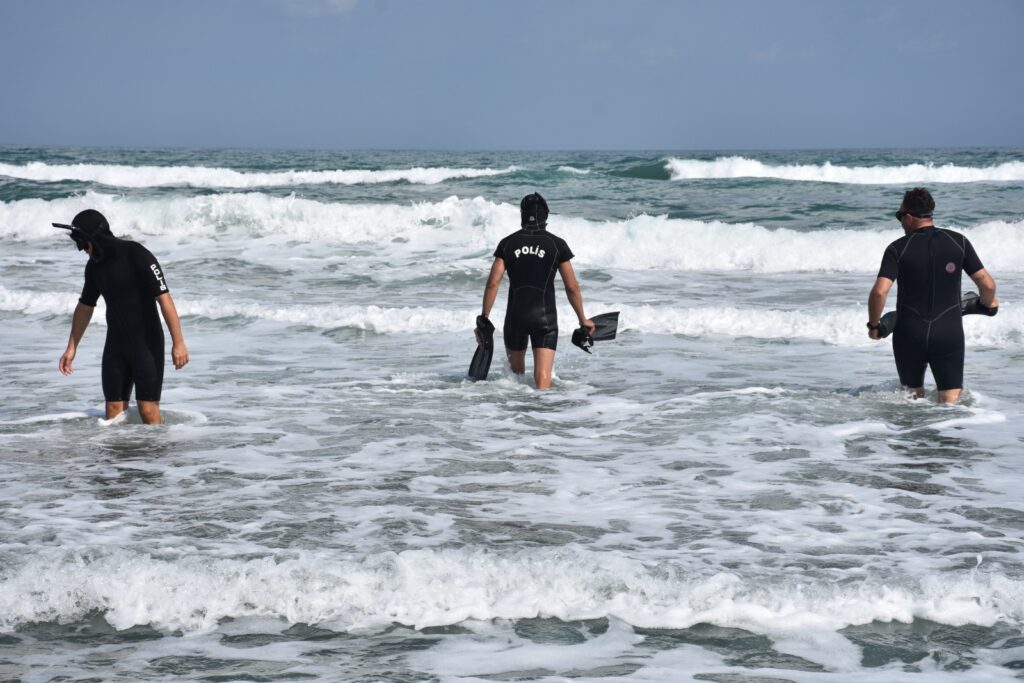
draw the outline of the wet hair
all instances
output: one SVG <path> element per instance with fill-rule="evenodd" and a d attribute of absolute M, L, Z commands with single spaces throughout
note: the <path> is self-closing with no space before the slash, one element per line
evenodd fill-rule
<path fill-rule="evenodd" d="M 905 192 L 902 202 L 902 209 L 916 218 L 927 218 L 932 216 L 935 207 L 935 203 L 933 197 L 927 189 L 920 187 L 916 187 Z"/>

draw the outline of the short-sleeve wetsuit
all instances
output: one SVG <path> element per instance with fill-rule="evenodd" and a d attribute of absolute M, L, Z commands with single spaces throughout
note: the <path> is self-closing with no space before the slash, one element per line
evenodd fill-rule
<path fill-rule="evenodd" d="M 541 348 L 557 349 L 558 336 L 557 313 L 554 280 L 560 264 L 570 260 L 574 256 L 564 240 L 542 229 L 525 228 L 501 239 L 494 253 L 494 257 L 503 259 L 510 283 L 510 289 L 503 332 L 506 347 L 513 351 L 526 351 L 528 339 L 534 349 Z"/>
<path fill-rule="evenodd" d="M 984 268 L 969 240 L 963 235 L 952 231 L 933 227 L 916 229 L 890 244 L 884 252 L 878 276 L 898 282 L 897 305 L 898 316 L 893 338 L 893 350 L 900 382 L 910 388 L 923 387 L 925 368 L 930 366 L 939 391 L 962 388 L 965 345 L 961 313 L 961 288 L 962 272 L 971 275 Z"/>
<path fill-rule="evenodd" d="M 129 401 L 134 384 L 137 400 L 159 402 L 161 393 L 164 367 L 164 338 L 155 298 L 169 291 L 162 270 L 154 256 L 142 245 L 131 241 L 108 238 L 102 242 L 103 259 L 98 262 L 90 259 L 85 268 L 85 281 L 79 302 L 93 308 L 102 294 L 106 304 L 107 333 L 102 362 L 102 385 L 106 401 Z"/>

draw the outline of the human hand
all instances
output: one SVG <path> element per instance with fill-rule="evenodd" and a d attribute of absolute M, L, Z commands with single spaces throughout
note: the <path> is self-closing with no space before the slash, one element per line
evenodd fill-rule
<path fill-rule="evenodd" d="M 987 315 L 992 316 L 996 315 L 999 306 L 999 302 L 997 297 L 993 296 L 991 303 L 986 306 L 982 303 L 979 298 L 978 302 L 983 308 L 983 312 Z"/>
<path fill-rule="evenodd" d="M 69 346 L 59 359 L 59 369 L 62 374 L 67 375 L 71 375 L 74 371 L 72 365 L 77 350 Z"/>
<path fill-rule="evenodd" d="M 868 336 L 873 340 L 879 340 L 880 338 L 879 330 L 877 328 L 873 329 L 868 329 Z"/>
<path fill-rule="evenodd" d="M 581 327 L 587 328 L 587 335 L 593 335 L 596 330 L 596 324 L 592 320 L 588 319 L 584 319 L 579 321 Z"/>
<path fill-rule="evenodd" d="M 172 347 L 172 359 L 175 369 L 180 369 L 186 365 L 189 361 L 189 357 L 188 350 L 184 342 L 174 343 Z"/>

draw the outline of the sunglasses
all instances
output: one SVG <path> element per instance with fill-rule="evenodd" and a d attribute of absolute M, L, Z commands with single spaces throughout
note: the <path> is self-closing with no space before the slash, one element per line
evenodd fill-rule
<path fill-rule="evenodd" d="M 900 209 L 896 212 L 895 216 L 898 221 L 902 222 L 903 218 L 908 215 L 912 215 L 920 219 L 927 218 L 931 218 L 931 214 L 921 214 L 915 215 L 908 211 Z"/>

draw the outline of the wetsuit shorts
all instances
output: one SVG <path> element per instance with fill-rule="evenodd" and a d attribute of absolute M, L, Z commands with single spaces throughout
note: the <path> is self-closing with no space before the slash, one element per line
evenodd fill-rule
<path fill-rule="evenodd" d="M 545 297 L 542 291 L 524 288 L 511 293 L 503 328 L 504 341 L 507 349 L 513 351 L 526 351 L 528 340 L 534 349 L 545 348 L 556 350 L 559 335 L 556 308 L 545 306 Z"/>
<path fill-rule="evenodd" d="M 136 391 L 136 400 L 160 402 L 164 370 L 164 345 L 162 337 L 158 343 L 135 345 L 120 344 L 108 339 L 102 358 L 102 386 L 105 400 L 109 402 L 130 401 L 133 385 Z"/>
<path fill-rule="evenodd" d="M 930 322 L 905 308 L 900 310 L 897 325 L 898 332 L 893 335 L 893 354 L 901 384 L 911 388 L 923 387 L 926 368 L 930 366 L 938 390 L 942 391 L 962 388 L 965 354 L 965 346 L 960 307 L 959 305 Z"/>

